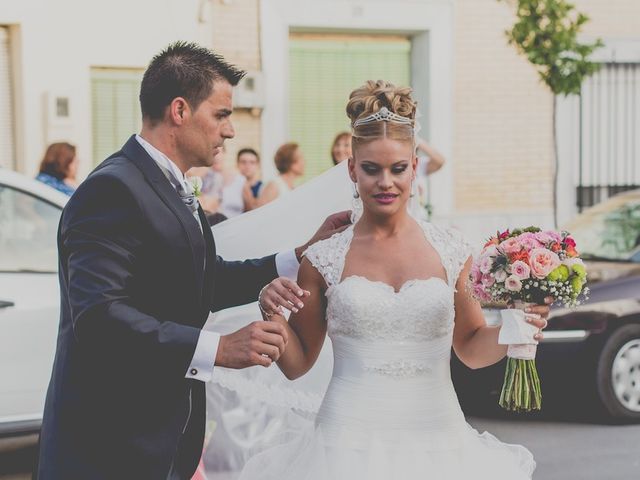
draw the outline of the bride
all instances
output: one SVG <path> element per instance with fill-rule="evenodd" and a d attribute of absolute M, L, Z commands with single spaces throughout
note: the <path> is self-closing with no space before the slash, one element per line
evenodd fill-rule
<path fill-rule="evenodd" d="M 506 346 L 498 344 L 499 327 L 487 326 L 480 306 L 465 289 L 471 262 L 470 248 L 455 231 L 437 227 L 413 214 L 408 206 L 413 193 L 416 173 L 415 134 L 416 105 L 408 88 L 398 88 L 383 81 L 369 82 L 352 92 L 346 109 L 353 129 L 353 157 L 349 159 L 348 169 L 357 205 L 353 226 L 308 248 L 298 274 L 298 285 L 308 292 L 304 307 L 286 320 L 270 297 L 261 299 L 264 320 L 282 323 L 288 331 L 288 345 L 276 364 L 290 381 L 306 374 L 318 359 L 326 336 L 331 339 L 334 361 L 331 380 L 313 421 L 293 434 L 274 437 L 267 448 L 251 457 L 240 474 L 241 480 L 264 480 L 449 479 L 519 480 L 531 478 L 535 465 L 531 453 L 522 446 L 503 444 L 487 433 L 479 434 L 466 423 L 451 382 L 449 362 L 452 345 L 459 358 L 473 369 L 491 365 L 505 356 Z M 549 307 L 535 307 L 528 320 L 542 330 Z"/>

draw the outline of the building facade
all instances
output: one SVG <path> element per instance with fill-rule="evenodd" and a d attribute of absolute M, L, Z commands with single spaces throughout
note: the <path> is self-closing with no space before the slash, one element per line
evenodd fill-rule
<path fill-rule="evenodd" d="M 368 78 L 383 78 L 411 85 L 420 104 L 421 134 L 447 158 L 445 166 L 430 179 L 428 190 L 435 219 L 458 226 L 475 242 L 499 228 L 532 224 L 553 226 L 554 157 L 553 142 L 553 98 L 528 62 L 507 44 L 504 32 L 514 23 L 513 6 L 494 0 L 220 0 L 149 0 L 101 2 L 97 0 L 0 0 L 0 165 L 34 176 L 47 143 L 63 139 L 77 144 L 83 176 L 140 127 L 137 97 L 140 77 L 152 56 L 173 40 L 192 40 L 211 47 L 250 74 L 236 92 L 234 120 L 238 137 L 228 142 L 227 162 L 232 164 L 237 149 L 250 145 L 261 152 L 265 177 L 275 175 L 271 159 L 278 145 L 287 141 L 299 141 L 307 158 L 307 179 L 331 166 L 329 150 L 334 134 L 349 127 L 344 112 L 348 92 Z M 559 165 L 557 185 L 560 224 L 575 214 L 588 196 L 640 184 L 640 114 L 640 3 L 635 0 L 574 0 L 577 8 L 592 17 L 585 31 L 585 39 L 603 38 L 606 46 L 596 57 L 604 65 L 600 75 L 587 85 L 581 98 L 560 99 L 558 111 Z"/>

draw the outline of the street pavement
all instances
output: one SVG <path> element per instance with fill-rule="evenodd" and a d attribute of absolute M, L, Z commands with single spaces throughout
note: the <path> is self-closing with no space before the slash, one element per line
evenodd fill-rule
<path fill-rule="evenodd" d="M 483 418 L 473 417 L 468 420 L 480 432 L 487 430 L 504 442 L 522 444 L 532 452 L 537 463 L 534 480 L 640 480 L 640 425 L 630 425 L 626 426 L 532 420 L 528 421 Z"/>
<path fill-rule="evenodd" d="M 503 419 L 483 417 L 471 417 L 468 422 L 481 432 L 487 430 L 505 442 L 525 445 L 534 455 L 538 465 L 533 480 L 640 480 L 640 425 L 617 426 L 555 420 L 535 420 Z M 27 480 L 31 478 L 31 470 L 35 455 L 34 436 L 25 440 L 8 442 L 4 440 L 0 441 L 0 480 Z"/>

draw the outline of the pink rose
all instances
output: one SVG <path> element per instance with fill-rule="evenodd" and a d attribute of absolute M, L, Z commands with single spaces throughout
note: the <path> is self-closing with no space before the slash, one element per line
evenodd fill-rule
<path fill-rule="evenodd" d="M 543 231 L 535 234 L 536 239 L 543 245 L 547 245 L 551 243 L 560 242 L 561 240 L 561 235 L 554 231 Z"/>
<path fill-rule="evenodd" d="M 522 284 L 519 278 L 518 278 L 514 275 L 510 275 L 505 281 L 505 288 L 510 291 L 517 292 L 519 292 L 522 288 Z"/>
<path fill-rule="evenodd" d="M 479 269 L 479 268 L 478 264 L 474 262 L 471 269 L 471 279 L 473 284 L 477 284 L 481 282 L 482 274 L 482 273 Z"/>
<path fill-rule="evenodd" d="M 479 267 L 480 271 L 484 274 L 488 274 L 490 272 L 493 265 L 493 258 L 489 256 L 483 256 L 482 258 L 481 256 Z"/>
<path fill-rule="evenodd" d="M 474 294 L 477 299 L 482 302 L 488 302 L 492 300 L 492 298 L 490 294 L 484 290 L 482 286 L 480 285 L 476 285 L 473 290 L 474 290 Z"/>
<path fill-rule="evenodd" d="M 512 237 L 514 238 L 509 238 L 501 243 L 500 246 L 505 253 L 510 254 L 519 252 L 522 248 L 522 244 L 518 241 L 518 237 Z"/>
<path fill-rule="evenodd" d="M 471 269 L 470 276 L 473 283 L 476 284 L 480 282 L 482 274 L 479 269 L 478 263 L 474 262 Z"/>
<path fill-rule="evenodd" d="M 561 262 L 557 254 L 545 248 L 533 249 L 530 255 L 530 259 L 531 275 L 539 279 L 545 278 L 549 273 L 559 266 Z"/>
<path fill-rule="evenodd" d="M 495 281 L 494 277 L 489 274 L 485 274 L 484 276 L 483 274 L 481 281 L 483 286 L 488 289 L 490 287 L 495 283 Z"/>
<path fill-rule="evenodd" d="M 532 249 L 543 247 L 545 244 L 541 243 L 534 233 L 526 232 L 516 237 L 521 246 L 528 250 L 534 250 Z"/>
<path fill-rule="evenodd" d="M 527 279 L 530 277 L 530 273 L 531 269 L 525 262 L 519 260 L 514 262 L 511 266 L 511 273 L 515 276 L 521 280 Z"/>

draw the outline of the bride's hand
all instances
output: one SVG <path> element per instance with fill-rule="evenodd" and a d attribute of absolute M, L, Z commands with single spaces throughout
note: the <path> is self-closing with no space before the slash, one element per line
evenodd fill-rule
<path fill-rule="evenodd" d="M 276 314 L 283 315 L 283 308 L 295 313 L 305 306 L 301 299 L 308 297 L 310 293 L 300 288 L 296 283 L 285 277 L 279 277 L 261 289 L 258 300 L 259 306 L 265 320 L 269 320 L 272 315 Z"/>
<path fill-rule="evenodd" d="M 539 329 L 538 333 L 534 335 L 534 339 L 538 341 L 542 340 L 543 336 L 542 330 L 546 328 L 548 324 L 548 318 L 550 313 L 550 309 L 549 305 L 554 302 L 552 297 L 547 297 L 545 300 L 545 305 L 537 305 L 530 307 L 525 310 L 525 317 L 528 323 L 532 324 Z"/>

